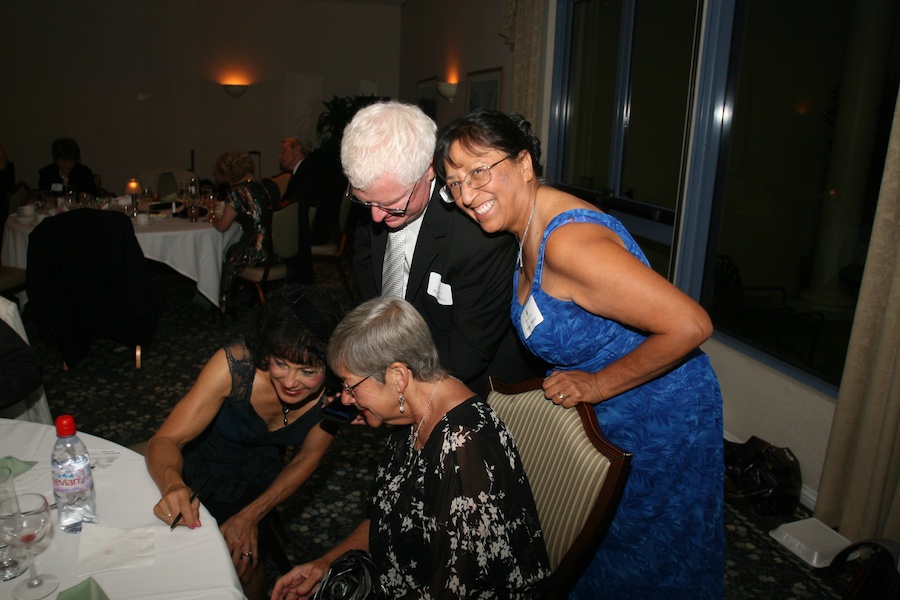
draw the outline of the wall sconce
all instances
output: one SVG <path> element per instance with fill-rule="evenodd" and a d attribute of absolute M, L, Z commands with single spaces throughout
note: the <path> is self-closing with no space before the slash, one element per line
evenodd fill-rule
<path fill-rule="evenodd" d="M 437 82 L 437 90 L 440 95 L 452 103 L 456 94 L 458 83 L 441 82 Z"/>
<path fill-rule="evenodd" d="M 242 96 L 247 90 L 249 86 L 240 84 L 222 84 L 223 89 L 225 90 L 227 94 L 235 98 Z"/>

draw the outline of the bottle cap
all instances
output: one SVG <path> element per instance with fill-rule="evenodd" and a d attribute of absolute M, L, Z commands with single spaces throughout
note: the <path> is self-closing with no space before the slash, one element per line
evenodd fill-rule
<path fill-rule="evenodd" d="M 59 437 L 66 437 L 74 435 L 76 432 L 76 428 L 74 419 L 71 415 L 65 414 L 58 417 L 55 422 L 57 435 Z"/>

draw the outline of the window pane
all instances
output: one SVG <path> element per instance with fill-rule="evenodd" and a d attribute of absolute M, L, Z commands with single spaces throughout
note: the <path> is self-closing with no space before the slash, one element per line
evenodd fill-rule
<path fill-rule="evenodd" d="M 716 202 L 719 225 L 710 233 L 717 264 L 712 309 L 717 328 L 834 384 L 839 384 L 877 196 L 895 99 L 900 63 L 897 59 L 897 16 L 892 2 L 860 2 L 756 0 L 738 3 L 745 18 L 736 30 L 730 86 L 733 96 L 731 128 L 720 165 Z M 876 4 L 888 8 L 879 14 Z"/>
<path fill-rule="evenodd" d="M 569 80 L 569 96 L 566 106 L 565 138 L 562 181 L 575 186 L 596 190 L 607 188 L 616 81 L 616 66 L 618 53 L 621 1 L 590 0 L 576 3 L 574 8 Z"/>
<path fill-rule="evenodd" d="M 650 204 L 675 210 L 679 199 L 679 186 L 692 84 L 693 52 L 697 35 L 695 31 L 697 0 L 641 0 L 636 3 L 632 54 L 630 99 L 624 153 L 621 195 Z"/>

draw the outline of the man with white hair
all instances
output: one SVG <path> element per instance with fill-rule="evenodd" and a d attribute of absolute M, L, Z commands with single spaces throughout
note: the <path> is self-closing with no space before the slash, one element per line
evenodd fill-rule
<path fill-rule="evenodd" d="M 513 287 L 508 282 L 516 260 L 516 241 L 511 235 L 487 235 L 471 219 L 440 200 L 432 158 L 436 140 L 436 124 L 416 106 L 391 101 L 376 103 L 360 110 L 344 130 L 341 149 L 341 163 L 349 181 L 347 193 L 352 200 L 368 208 L 372 219 L 358 226 L 355 241 L 355 271 L 364 300 L 381 295 L 399 295 L 414 305 L 427 322 L 444 367 L 478 393 L 484 392 L 488 375 L 513 382 L 544 374 L 538 362 L 519 342 L 508 315 Z"/>

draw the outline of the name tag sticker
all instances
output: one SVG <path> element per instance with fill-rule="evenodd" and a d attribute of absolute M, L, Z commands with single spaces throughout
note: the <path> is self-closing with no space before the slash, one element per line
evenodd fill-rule
<path fill-rule="evenodd" d="M 63 190 L 63 184 L 61 183 L 55 183 L 51 184 L 51 191 L 54 192 L 62 192 Z"/>
<path fill-rule="evenodd" d="M 427 293 L 435 298 L 440 305 L 453 306 L 452 290 L 450 286 L 442 282 L 440 273 L 430 272 L 428 282 Z"/>
<path fill-rule="evenodd" d="M 533 296 L 529 296 L 522 313 L 520 319 L 522 330 L 526 338 L 529 338 L 536 326 L 540 324 L 543 320 L 543 317 L 535 301 Z"/>

